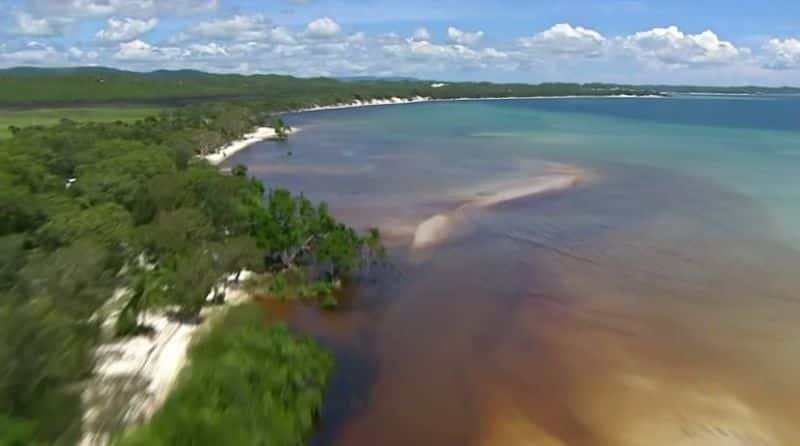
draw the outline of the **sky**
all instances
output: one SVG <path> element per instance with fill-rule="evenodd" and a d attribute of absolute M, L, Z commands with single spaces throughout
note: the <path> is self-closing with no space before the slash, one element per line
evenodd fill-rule
<path fill-rule="evenodd" d="M 476 80 L 537 83 L 550 81 L 732 85 L 750 84 L 800 86 L 800 1 L 790 0 L 427 0 L 0 0 L 0 66 L 78 66 L 99 65 L 140 71 L 187 68 L 215 72 L 290 74 L 300 76 L 397 76 L 444 80 Z"/>

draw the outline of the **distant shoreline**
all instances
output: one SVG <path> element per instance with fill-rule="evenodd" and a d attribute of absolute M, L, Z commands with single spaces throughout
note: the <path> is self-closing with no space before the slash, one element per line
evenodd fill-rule
<path fill-rule="evenodd" d="M 499 97 L 470 97 L 448 98 L 435 98 L 418 96 L 411 98 L 401 98 L 395 97 L 388 99 L 375 99 L 368 101 L 356 101 L 348 103 L 341 103 L 325 106 L 314 106 L 285 112 L 285 114 L 314 112 L 318 111 L 335 110 L 373 106 L 398 105 L 424 103 L 456 102 L 469 101 L 493 101 L 516 100 L 535 100 L 558 99 L 579 99 L 583 98 L 600 99 L 625 99 L 648 98 L 664 98 L 670 96 L 662 95 L 629 95 L 621 94 L 619 95 L 572 95 L 550 96 L 521 96 Z"/>
<path fill-rule="evenodd" d="M 468 97 L 441 99 L 419 96 L 408 98 L 393 97 L 389 99 L 358 100 L 348 103 L 341 103 L 324 106 L 314 106 L 285 112 L 282 114 L 298 114 L 325 111 L 379 106 L 402 105 L 425 103 L 484 101 L 563 99 L 577 99 L 581 98 L 608 99 L 662 98 L 666 96 L 654 95 L 580 95 L 556 96 L 497 97 L 473 98 Z M 202 157 L 213 165 L 219 165 L 237 153 L 255 144 L 268 140 L 276 139 L 276 132 L 270 127 L 262 126 L 247 134 L 241 139 L 232 142 L 221 148 L 216 152 Z M 301 129 L 292 127 L 288 134 L 293 134 Z"/>

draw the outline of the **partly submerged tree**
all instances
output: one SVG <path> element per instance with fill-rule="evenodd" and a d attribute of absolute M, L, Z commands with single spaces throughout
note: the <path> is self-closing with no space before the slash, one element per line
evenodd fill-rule
<path fill-rule="evenodd" d="M 248 171 L 248 167 L 242 164 L 238 164 L 231 169 L 231 174 L 238 177 L 247 177 Z"/>
<path fill-rule="evenodd" d="M 271 122 L 271 127 L 275 130 L 276 136 L 279 140 L 284 140 L 288 139 L 289 133 L 291 129 L 280 117 L 274 117 Z"/>

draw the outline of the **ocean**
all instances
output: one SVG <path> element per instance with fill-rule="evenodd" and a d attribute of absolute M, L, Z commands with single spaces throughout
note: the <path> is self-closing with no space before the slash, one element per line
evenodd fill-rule
<path fill-rule="evenodd" d="M 300 305 L 270 304 L 269 311 L 295 328 L 316 338 L 334 350 L 338 363 L 313 444 L 362 445 L 790 445 L 800 444 L 800 277 L 800 96 L 699 96 L 663 98 L 586 98 L 440 102 L 288 114 L 287 122 L 302 129 L 286 143 L 262 143 L 229 159 L 227 164 L 243 164 L 268 187 L 284 187 L 327 202 L 335 215 L 357 228 L 380 227 L 390 251 L 388 265 L 375 268 L 346 290 L 341 309 L 331 313 Z"/>

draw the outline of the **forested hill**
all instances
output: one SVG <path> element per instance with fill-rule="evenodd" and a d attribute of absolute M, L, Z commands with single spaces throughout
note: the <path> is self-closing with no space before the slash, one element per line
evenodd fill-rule
<path fill-rule="evenodd" d="M 56 105 L 114 103 L 177 103 L 201 100 L 231 98 L 262 100 L 275 110 L 376 98 L 424 96 L 433 98 L 534 96 L 643 94 L 652 94 L 653 91 L 636 87 L 563 83 L 536 84 L 444 83 L 408 79 L 404 80 L 340 80 L 329 78 L 302 78 L 278 75 L 213 74 L 190 70 L 168 71 L 164 70 L 142 73 L 99 67 L 67 68 L 40 68 L 19 67 L 0 70 L 0 106 Z"/>
<path fill-rule="evenodd" d="M 671 85 L 659 84 L 631 86 L 619 84 L 605 84 L 598 83 L 594 84 L 584 84 L 585 87 L 610 89 L 617 88 L 639 88 L 645 90 L 658 92 L 664 94 L 718 94 L 741 95 L 777 95 L 800 94 L 800 88 L 787 86 L 775 87 L 755 86 L 751 85 L 733 86 L 712 86 L 690 85 Z"/>

